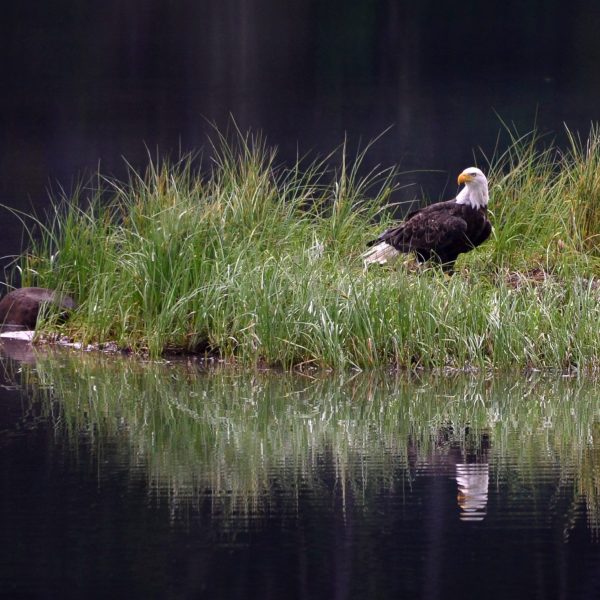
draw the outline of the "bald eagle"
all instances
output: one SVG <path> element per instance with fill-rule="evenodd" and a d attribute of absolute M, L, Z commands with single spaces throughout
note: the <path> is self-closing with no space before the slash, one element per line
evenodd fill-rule
<path fill-rule="evenodd" d="M 384 264 L 400 253 L 414 252 L 419 263 L 430 261 L 441 265 L 445 272 L 452 273 L 458 255 L 469 251 L 483 243 L 490 235 L 492 227 L 487 215 L 487 207 L 489 196 L 487 179 L 480 169 L 471 166 L 458 175 L 458 184 L 466 184 L 454 200 L 436 203 L 408 214 L 401 224 L 386 231 L 376 239 L 366 244 L 372 248 L 362 255 L 366 266 L 373 263 Z"/>

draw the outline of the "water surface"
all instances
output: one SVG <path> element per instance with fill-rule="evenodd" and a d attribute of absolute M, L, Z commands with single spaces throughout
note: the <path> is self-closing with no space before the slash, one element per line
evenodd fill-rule
<path fill-rule="evenodd" d="M 361 375 L 317 378 L 216 369 L 206 373 L 194 363 L 156 364 L 86 355 L 33 356 L 20 350 L 19 361 L 4 357 L 0 411 L 0 451 L 2 486 L 0 583 L 3 591 L 26 596 L 104 596 L 109 594 L 225 598 L 392 598 L 592 598 L 600 593 L 598 383 L 557 376 L 483 379 Z"/>

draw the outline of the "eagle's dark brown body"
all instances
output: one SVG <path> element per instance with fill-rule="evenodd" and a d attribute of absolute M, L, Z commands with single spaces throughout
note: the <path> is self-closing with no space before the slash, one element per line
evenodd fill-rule
<path fill-rule="evenodd" d="M 454 200 L 433 204 L 408 214 L 404 222 L 398 226 L 390 229 L 367 245 L 372 246 L 385 243 L 402 253 L 414 252 L 420 263 L 429 260 L 441 264 L 446 271 L 452 272 L 456 260 L 459 254 L 469 251 L 483 243 L 490 235 L 492 228 L 487 216 L 487 208 L 473 208 L 468 204 L 459 204 Z"/>
<path fill-rule="evenodd" d="M 16 326 L 28 329 L 35 329 L 39 313 L 42 306 L 49 303 L 55 305 L 57 309 L 61 311 L 61 316 L 66 316 L 66 314 L 77 306 L 74 300 L 69 296 L 60 294 L 50 289 L 34 287 L 27 287 L 14 290 L 6 295 L 0 302 L 0 326 L 5 325 Z"/>

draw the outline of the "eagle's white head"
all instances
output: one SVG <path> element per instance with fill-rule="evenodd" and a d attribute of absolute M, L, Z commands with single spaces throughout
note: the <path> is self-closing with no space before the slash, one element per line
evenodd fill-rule
<path fill-rule="evenodd" d="M 489 199 L 488 184 L 487 179 L 481 170 L 475 167 L 469 167 L 462 172 L 458 177 L 458 184 L 465 184 L 465 188 L 457 195 L 456 200 L 457 204 L 468 204 L 473 208 L 480 208 L 487 207 Z"/>

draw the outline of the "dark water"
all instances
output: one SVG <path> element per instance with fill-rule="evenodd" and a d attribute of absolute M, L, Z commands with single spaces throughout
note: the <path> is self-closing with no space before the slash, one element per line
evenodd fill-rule
<path fill-rule="evenodd" d="M 493 154 L 502 120 L 526 133 L 537 124 L 541 132 L 564 142 L 563 122 L 586 135 L 591 122 L 600 120 L 600 5 L 592 0 L 582 0 L 568 5 L 558 0 L 540 3 L 407 1 L 401 0 L 229 0 L 180 1 L 146 0 L 87 2 L 59 0 L 3 3 L 0 24 L 2 63 L 0 74 L 0 203 L 21 209 L 47 206 L 47 187 L 61 184 L 68 189 L 80 174 L 101 168 L 104 173 L 124 175 L 123 155 L 137 168 L 145 164 L 148 150 L 170 153 L 204 147 L 211 122 L 224 130 L 232 114 L 241 130 L 260 130 L 279 148 L 281 161 L 294 161 L 298 152 L 326 154 L 347 138 L 351 150 L 393 127 L 371 151 L 365 166 L 400 164 L 405 170 L 437 170 L 406 175 L 407 196 L 418 197 L 423 190 L 432 199 L 451 196 L 456 190 L 456 174 L 473 161 L 473 149 L 480 148 L 488 155 Z M 21 251 L 22 227 L 17 219 L 5 213 L 0 221 L 0 256 Z"/>
<path fill-rule="evenodd" d="M 337 598 L 597 598 L 600 594 L 599 404 L 597 383 L 557 377 L 501 378 L 490 380 L 359 376 L 318 380 L 279 375 L 235 373 L 231 370 L 203 373 L 194 364 L 156 365 L 86 356 L 33 357 L 20 353 L 21 362 L 4 359 L 0 405 L 0 549 L 0 588 L 4 596 L 21 597 Z"/>

